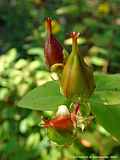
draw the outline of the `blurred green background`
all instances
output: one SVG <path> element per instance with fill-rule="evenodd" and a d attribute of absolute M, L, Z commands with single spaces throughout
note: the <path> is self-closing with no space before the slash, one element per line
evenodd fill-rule
<path fill-rule="evenodd" d="M 72 31 L 76 31 L 80 32 L 80 37 L 79 41 L 80 51 L 84 56 L 86 61 L 91 64 L 92 64 L 95 71 L 110 73 L 120 73 L 120 0 L 1 0 L 0 3 L 0 160 L 49 160 L 50 158 L 53 160 L 68 160 L 74 157 L 83 156 L 91 155 L 92 156 L 101 156 L 103 155 L 108 156 L 112 155 L 113 156 L 120 157 L 120 146 L 118 142 L 112 138 L 108 132 L 94 121 L 92 125 L 88 128 L 86 132 L 80 134 L 80 141 L 70 146 L 60 146 L 50 142 L 47 136 L 46 130 L 40 127 L 41 117 L 41 112 L 17 108 L 15 104 L 26 92 L 50 79 L 50 76 L 44 62 L 44 54 L 43 47 L 46 34 L 44 19 L 49 16 L 54 19 L 53 24 L 53 32 L 66 49 L 70 52 L 71 46 L 71 39 L 69 39 L 69 33 Z M 49 117 L 51 116 L 51 112 L 45 112 L 44 116 Z"/>

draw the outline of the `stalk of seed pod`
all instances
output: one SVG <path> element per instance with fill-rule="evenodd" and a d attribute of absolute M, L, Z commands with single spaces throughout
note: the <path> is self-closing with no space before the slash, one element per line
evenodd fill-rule
<path fill-rule="evenodd" d="M 88 99 L 91 95 L 92 94 L 95 87 L 93 75 L 92 69 L 84 62 L 84 58 L 83 57 L 79 52 L 77 41 L 79 34 L 80 33 L 73 32 L 71 33 L 72 43 L 72 51 L 67 60 L 63 70 L 62 78 L 61 83 L 61 87 L 63 91 L 64 95 L 65 96 L 71 99 L 78 99 L 78 98 L 82 101 Z"/>
<path fill-rule="evenodd" d="M 53 65 L 57 63 L 62 63 L 63 61 L 63 49 L 61 45 L 52 33 L 52 20 L 48 17 L 46 20 L 47 36 L 45 43 L 44 50 L 45 59 L 46 63 L 47 64 L 49 68 Z"/>

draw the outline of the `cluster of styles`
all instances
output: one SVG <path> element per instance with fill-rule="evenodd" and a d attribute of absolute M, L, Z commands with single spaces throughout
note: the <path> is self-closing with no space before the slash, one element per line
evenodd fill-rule
<path fill-rule="evenodd" d="M 70 37 L 72 38 L 72 50 L 70 54 L 68 54 L 52 33 L 52 20 L 49 18 L 46 19 L 47 37 L 45 43 L 44 51 L 45 59 L 47 65 L 50 71 L 51 72 L 55 72 L 57 73 L 61 91 L 64 96 L 69 99 L 74 103 L 74 109 L 72 113 L 68 113 L 68 111 L 64 106 L 64 114 L 57 114 L 55 118 L 51 120 L 47 121 L 45 121 L 45 127 L 54 127 L 54 128 L 66 130 L 74 128 L 77 120 L 77 116 L 79 112 L 80 108 L 80 102 L 87 100 L 90 97 L 94 90 L 95 86 L 93 74 L 93 72 L 90 66 L 89 66 L 85 63 L 83 55 L 79 53 L 78 42 L 77 42 L 79 35 L 79 33 L 75 32 L 70 33 Z"/>

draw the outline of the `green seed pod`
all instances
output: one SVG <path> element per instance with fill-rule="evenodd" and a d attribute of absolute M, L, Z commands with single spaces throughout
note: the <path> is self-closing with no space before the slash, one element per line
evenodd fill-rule
<path fill-rule="evenodd" d="M 72 41 L 72 51 L 67 60 L 63 70 L 61 82 L 61 87 L 63 91 L 64 95 L 65 96 L 71 99 L 76 99 L 76 98 L 81 100 L 85 100 L 89 98 L 93 92 L 93 91 L 95 87 L 93 73 L 91 68 L 85 63 L 82 55 L 80 54 L 79 53 L 77 42 L 77 39 L 79 35 L 79 33 L 73 32 L 71 33 Z"/>

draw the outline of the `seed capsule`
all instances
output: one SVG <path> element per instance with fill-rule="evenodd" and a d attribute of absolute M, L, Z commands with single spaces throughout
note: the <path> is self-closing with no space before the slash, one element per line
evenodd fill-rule
<path fill-rule="evenodd" d="M 78 46 L 77 43 L 77 39 L 79 35 L 79 33 L 73 32 L 71 33 L 72 43 L 72 51 L 68 58 L 64 67 L 61 82 L 61 87 L 63 91 L 64 95 L 65 96 L 71 99 L 78 98 L 81 100 L 84 100 L 88 98 L 92 93 L 95 87 L 93 75 L 93 73 L 90 67 L 85 63 L 83 58 L 81 54 L 79 54 Z"/>
<path fill-rule="evenodd" d="M 80 108 L 79 104 L 77 105 L 76 105 L 73 111 L 74 112 L 69 113 L 68 109 L 64 106 L 61 106 L 58 110 L 55 118 L 47 121 L 45 121 L 44 127 L 47 128 L 52 127 L 50 128 L 54 128 L 60 130 L 68 131 L 73 130 L 74 127 L 75 129 L 77 122 L 77 114 L 79 111 L 79 106 Z M 58 113 L 59 111 L 59 115 Z M 64 115 L 63 113 L 64 111 Z"/>
<path fill-rule="evenodd" d="M 49 18 L 48 17 L 46 21 L 47 31 L 47 38 L 45 42 L 44 51 L 45 58 L 46 64 L 47 64 L 49 68 L 54 64 L 58 63 L 62 63 L 63 61 L 63 49 L 61 45 L 52 33 L 52 20 Z"/>
<path fill-rule="evenodd" d="M 69 130 L 73 128 L 73 124 L 71 118 L 72 117 L 65 115 L 67 116 L 59 116 L 54 119 L 50 120 L 44 123 L 46 124 L 43 126 L 47 128 L 50 127 L 61 130 Z"/>

